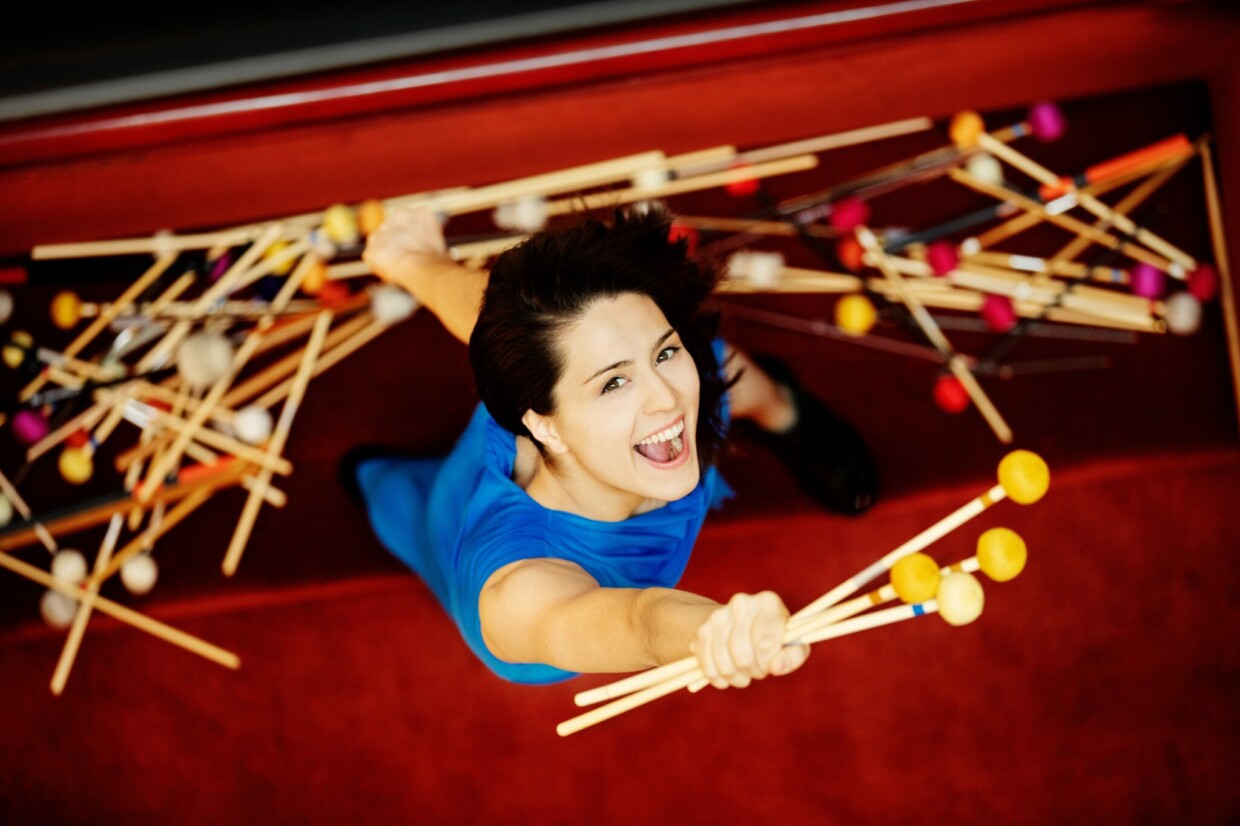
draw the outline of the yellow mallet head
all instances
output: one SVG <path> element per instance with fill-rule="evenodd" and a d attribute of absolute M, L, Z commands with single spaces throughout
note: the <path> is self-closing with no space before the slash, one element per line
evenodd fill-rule
<path fill-rule="evenodd" d="M 1001 461 L 998 468 L 998 480 L 1009 498 L 1020 504 L 1031 504 L 1042 498 L 1049 486 L 1049 469 L 1045 462 L 1036 454 L 1026 450 L 1015 450 L 1006 455 Z"/>
<path fill-rule="evenodd" d="M 977 545 L 977 557 L 980 569 L 991 579 L 998 582 L 1005 582 L 1014 578 L 1022 572 L 1027 560 L 1027 549 L 1024 541 L 1016 532 L 1004 527 L 996 527 L 986 531 L 979 537 Z"/>
<path fill-rule="evenodd" d="M 906 603 L 914 604 L 927 601 L 936 595 L 940 580 L 940 568 L 933 558 L 923 553 L 914 553 L 896 560 L 891 569 L 891 583 L 898 597 Z"/>

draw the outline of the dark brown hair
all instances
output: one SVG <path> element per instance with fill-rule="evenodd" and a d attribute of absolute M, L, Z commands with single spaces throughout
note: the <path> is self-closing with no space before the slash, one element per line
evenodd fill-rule
<path fill-rule="evenodd" d="M 724 437 L 721 404 L 727 385 L 712 346 L 718 327 L 718 313 L 704 311 L 704 303 L 716 286 L 720 274 L 714 267 L 698 264 L 687 256 L 685 241 L 669 242 L 670 216 L 658 209 L 628 214 L 617 210 L 610 223 L 587 217 L 569 228 L 541 231 L 499 257 L 492 267 L 481 310 L 469 342 L 469 354 L 479 396 L 495 420 L 509 431 L 535 440 L 521 421 L 527 409 L 546 416 L 554 413 L 554 389 L 564 370 L 564 355 L 557 346 L 558 334 L 598 299 L 631 293 L 650 297 L 678 333 L 697 367 L 701 386 L 696 440 L 703 469 L 711 463 Z"/>

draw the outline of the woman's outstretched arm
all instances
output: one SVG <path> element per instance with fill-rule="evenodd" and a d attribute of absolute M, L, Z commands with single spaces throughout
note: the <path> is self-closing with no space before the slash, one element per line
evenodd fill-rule
<path fill-rule="evenodd" d="M 454 262 L 448 255 L 440 222 L 432 212 L 423 208 L 406 208 L 389 215 L 380 228 L 370 235 L 362 256 L 380 278 L 404 288 L 437 317 L 456 338 L 467 344 L 477 319 L 488 277 L 487 271 L 470 269 Z"/>
<path fill-rule="evenodd" d="M 581 567 L 565 560 L 531 559 L 509 564 L 492 575 L 483 590 L 479 604 L 484 640 L 494 655 L 508 662 L 538 662 L 577 672 L 608 673 L 635 671 L 696 655 L 708 680 L 718 688 L 743 687 L 770 674 L 784 675 L 800 667 L 808 655 L 808 646 L 782 646 L 788 613 L 781 599 L 771 592 L 735 595 L 725 606 L 689 592 L 663 588 L 603 588 Z"/>

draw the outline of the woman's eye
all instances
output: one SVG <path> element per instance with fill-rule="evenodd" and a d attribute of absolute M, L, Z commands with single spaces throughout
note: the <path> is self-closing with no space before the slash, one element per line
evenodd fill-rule
<path fill-rule="evenodd" d="M 618 376 L 610 379 L 604 386 L 601 393 L 605 394 L 617 389 L 627 382 L 627 379 Z"/>
<path fill-rule="evenodd" d="M 656 363 L 661 363 L 668 360 L 677 352 L 682 348 L 675 346 L 670 346 L 663 349 L 658 355 L 656 359 Z"/>

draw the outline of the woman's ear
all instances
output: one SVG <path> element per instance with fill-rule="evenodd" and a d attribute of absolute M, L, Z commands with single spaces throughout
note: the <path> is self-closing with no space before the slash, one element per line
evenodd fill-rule
<path fill-rule="evenodd" d="M 556 428 L 550 417 L 537 413 L 531 409 L 525 412 L 522 417 L 522 422 L 536 441 L 542 444 L 545 449 L 556 454 L 565 454 L 569 449 L 560 439 Z"/>

